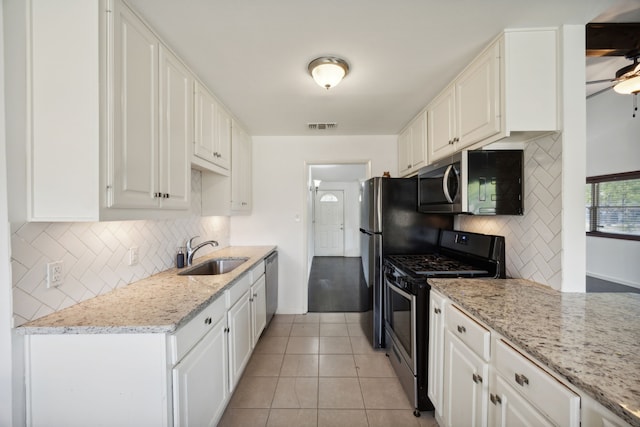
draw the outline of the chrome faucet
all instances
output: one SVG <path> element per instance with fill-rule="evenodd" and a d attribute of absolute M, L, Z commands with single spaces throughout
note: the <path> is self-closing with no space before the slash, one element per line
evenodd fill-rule
<path fill-rule="evenodd" d="M 218 242 L 213 240 L 209 240 L 198 244 L 194 247 L 192 247 L 192 243 L 194 239 L 198 238 L 200 236 L 194 236 L 188 240 L 186 245 L 187 251 L 187 264 L 188 266 L 192 265 L 193 257 L 196 251 L 202 247 L 206 245 L 210 245 L 214 247 L 218 246 Z"/>

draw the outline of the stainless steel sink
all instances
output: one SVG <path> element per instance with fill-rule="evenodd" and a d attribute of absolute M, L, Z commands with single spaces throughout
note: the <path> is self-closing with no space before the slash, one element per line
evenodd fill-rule
<path fill-rule="evenodd" d="M 197 265 L 191 267 L 177 274 L 179 275 L 217 275 L 231 272 L 236 268 L 248 260 L 250 258 L 242 257 L 236 258 L 214 258 L 203 262 Z"/>

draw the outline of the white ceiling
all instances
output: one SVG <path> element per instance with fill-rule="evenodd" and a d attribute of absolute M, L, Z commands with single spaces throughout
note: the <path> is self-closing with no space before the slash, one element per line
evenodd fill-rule
<path fill-rule="evenodd" d="M 503 29 L 568 24 L 586 24 L 606 10 L 624 11 L 639 7 L 638 0 L 263 0 L 129 0 L 129 2 L 191 67 L 253 135 L 397 134 L 406 123 L 463 68 L 466 63 Z M 308 63 L 316 57 L 329 54 L 340 56 L 349 62 L 352 71 L 339 86 L 327 91 L 316 85 L 306 71 Z M 335 130 L 313 131 L 306 129 L 309 122 L 338 122 Z"/>

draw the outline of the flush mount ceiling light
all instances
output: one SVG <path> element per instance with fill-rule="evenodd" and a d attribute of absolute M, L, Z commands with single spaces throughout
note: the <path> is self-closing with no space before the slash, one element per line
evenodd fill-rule
<path fill-rule="evenodd" d="M 349 64 L 344 60 L 337 57 L 319 57 L 310 62 L 308 66 L 308 70 L 310 74 L 319 86 L 327 89 L 327 90 L 337 85 L 349 72 Z"/>

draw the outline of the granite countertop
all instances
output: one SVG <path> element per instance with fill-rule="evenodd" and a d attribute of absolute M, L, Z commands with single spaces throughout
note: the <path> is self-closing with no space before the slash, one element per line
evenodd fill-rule
<path fill-rule="evenodd" d="M 523 279 L 434 279 L 428 281 L 433 288 L 446 296 L 493 329 L 527 352 L 534 358 L 634 426 L 640 426 L 640 294 L 622 293 L 562 293 L 545 286 Z"/>
<path fill-rule="evenodd" d="M 221 249 L 195 260 L 194 265 L 211 258 L 228 257 L 250 257 L 247 261 L 229 273 L 209 276 L 180 276 L 176 274 L 182 270 L 173 268 L 154 275 L 108 293 L 85 301 L 22 325 L 17 331 L 24 334 L 147 333 L 170 333 L 194 317 L 203 309 L 216 299 L 241 276 L 275 250 L 275 246 L 234 246 Z"/>

